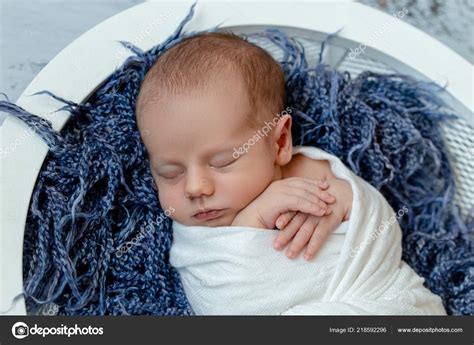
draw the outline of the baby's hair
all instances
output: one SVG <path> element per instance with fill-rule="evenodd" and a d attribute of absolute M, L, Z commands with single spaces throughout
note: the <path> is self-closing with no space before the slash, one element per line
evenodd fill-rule
<path fill-rule="evenodd" d="M 231 72 L 236 72 L 242 77 L 248 92 L 249 101 L 253 111 L 248 116 L 249 123 L 254 127 L 261 127 L 265 120 L 270 120 L 283 110 L 285 102 L 285 83 L 283 71 L 281 67 L 267 51 L 230 32 L 212 32 L 200 34 L 186 39 L 171 48 L 158 58 L 146 75 L 141 85 L 137 101 L 136 112 L 138 117 L 145 106 L 150 102 L 159 98 L 160 88 L 172 93 L 176 93 L 205 87 L 211 77 L 225 78 Z"/>

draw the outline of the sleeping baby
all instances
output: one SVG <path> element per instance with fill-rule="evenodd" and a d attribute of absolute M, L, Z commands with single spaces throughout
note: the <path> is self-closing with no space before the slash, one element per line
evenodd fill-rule
<path fill-rule="evenodd" d="M 150 160 L 151 169 L 162 209 L 173 208 L 173 242 L 170 253 L 170 261 L 180 274 L 187 297 L 196 314 L 273 314 L 290 315 L 313 314 L 445 314 L 440 298 L 425 288 L 422 280 L 401 258 L 401 232 L 397 222 L 391 222 L 394 212 L 378 191 L 352 173 L 335 157 L 314 147 L 293 147 L 291 132 L 292 120 L 291 109 L 283 110 L 285 102 L 285 82 L 282 68 L 266 51 L 230 33 L 205 33 L 183 40 L 159 57 L 142 82 L 136 106 L 137 123 Z M 286 256 L 276 251 L 284 249 Z"/>

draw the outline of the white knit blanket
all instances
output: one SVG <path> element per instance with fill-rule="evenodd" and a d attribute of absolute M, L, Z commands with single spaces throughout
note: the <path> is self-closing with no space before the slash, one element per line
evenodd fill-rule
<path fill-rule="evenodd" d="M 170 262 L 178 270 L 188 299 L 195 313 L 203 315 L 250 315 L 254 314 L 277 315 L 316 315 L 357 314 L 380 315 L 445 314 L 441 299 L 423 286 L 423 280 L 401 258 L 401 231 L 392 208 L 378 191 L 345 167 L 339 159 L 321 150 L 310 147 L 298 147 L 294 150 L 316 160 L 329 160 L 334 175 L 351 183 L 353 194 L 352 212 L 349 220 L 341 224 L 329 238 L 313 261 L 307 262 L 300 256 L 292 261 L 281 252 L 274 250 L 272 243 L 277 234 L 276 230 L 241 227 L 217 227 L 185 226 L 177 222 L 173 223 L 174 238 L 170 254 Z"/>

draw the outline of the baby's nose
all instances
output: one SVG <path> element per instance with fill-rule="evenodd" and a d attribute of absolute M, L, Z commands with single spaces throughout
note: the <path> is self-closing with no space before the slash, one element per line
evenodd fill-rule
<path fill-rule="evenodd" d="M 200 178 L 196 179 L 188 179 L 187 183 L 186 184 L 186 191 L 185 191 L 188 198 L 195 198 L 199 197 L 203 195 L 212 195 L 214 191 L 214 189 L 212 183 L 208 179 L 204 178 Z"/>

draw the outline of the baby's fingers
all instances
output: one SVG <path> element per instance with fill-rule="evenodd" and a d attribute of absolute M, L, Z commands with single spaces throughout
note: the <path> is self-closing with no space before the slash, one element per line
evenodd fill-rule
<path fill-rule="evenodd" d="M 277 219 L 276 222 L 276 227 L 280 229 L 280 230 L 284 228 L 293 218 L 297 212 L 293 211 L 292 211 L 281 214 Z"/>
<path fill-rule="evenodd" d="M 299 254 L 308 243 L 312 237 L 313 233 L 314 233 L 317 226 L 320 218 L 312 216 L 308 216 L 305 221 L 298 230 L 287 250 L 286 254 L 288 258 L 293 259 Z"/>
<path fill-rule="evenodd" d="M 307 214 L 301 213 L 298 212 L 284 229 L 279 231 L 278 235 L 274 242 L 274 248 L 278 250 L 284 248 L 287 244 L 294 236 L 301 226 L 304 223 L 308 216 Z"/>
<path fill-rule="evenodd" d="M 287 204 L 286 209 L 282 210 L 283 212 L 292 211 L 297 211 L 314 215 L 318 216 L 322 216 L 326 213 L 328 208 L 326 203 L 322 201 L 314 194 L 308 192 L 300 191 L 295 191 L 295 194 L 287 195 L 286 200 Z"/>
<path fill-rule="evenodd" d="M 327 192 L 323 190 L 319 190 L 317 194 L 320 198 L 320 199 L 329 204 L 334 203 L 336 200 L 334 196 Z"/>
<path fill-rule="evenodd" d="M 317 190 L 316 193 L 321 200 L 329 204 L 334 203 L 336 200 L 334 196 L 325 190 L 329 188 L 329 184 L 327 181 L 323 180 L 321 181 L 316 181 L 317 187 L 316 186 Z"/>
<path fill-rule="evenodd" d="M 324 205 L 334 203 L 336 200 L 334 196 L 326 191 L 329 187 L 329 183 L 326 181 L 315 180 L 307 178 L 288 178 L 285 184 L 290 191 L 294 193 L 304 193 L 305 197 L 311 195 L 311 197 L 319 198 Z"/>
<path fill-rule="evenodd" d="M 309 260 L 313 259 L 315 255 L 320 249 L 326 241 L 328 237 L 337 227 L 340 223 L 336 217 L 322 217 L 320 222 L 315 231 L 314 231 L 305 251 L 304 258 L 309 261 Z"/>

